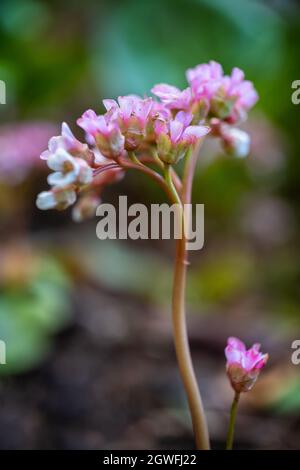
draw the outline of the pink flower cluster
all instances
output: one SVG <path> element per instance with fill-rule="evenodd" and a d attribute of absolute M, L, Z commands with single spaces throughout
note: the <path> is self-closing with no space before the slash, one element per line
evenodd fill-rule
<path fill-rule="evenodd" d="M 234 68 L 230 76 L 224 75 L 221 65 L 211 60 L 208 64 L 202 64 L 187 70 L 186 77 L 190 86 L 182 91 L 175 87 L 165 84 L 157 84 L 151 91 L 160 98 L 167 108 L 174 110 L 192 110 L 197 119 L 202 119 L 208 116 L 218 118 L 226 121 L 231 124 L 239 122 L 245 119 L 247 111 L 256 103 L 258 96 L 251 82 L 244 79 L 244 73 L 239 68 Z"/>
<path fill-rule="evenodd" d="M 244 343 L 238 339 L 233 337 L 228 338 L 227 346 L 225 349 L 225 354 L 227 361 L 226 369 L 231 384 L 234 390 L 238 393 L 250 391 L 255 383 L 262 368 L 266 365 L 268 358 L 268 354 L 264 354 L 260 352 L 260 344 L 254 344 L 251 348 L 247 350 Z"/>
<path fill-rule="evenodd" d="M 100 199 L 100 194 L 104 185 L 117 180 L 124 174 L 124 162 L 133 160 L 137 163 L 141 157 L 146 155 L 161 166 L 174 164 L 183 157 L 207 134 L 211 131 L 212 135 L 220 137 L 226 150 L 240 156 L 246 156 L 249 148 L 249 137 L 242 131 L 231 126 L 245 116 L 248 109 L 256 102 L 257 96 L 251 83 L 244 80 L 244 74 L 238 69 L 234 69 L 230 77 L 224 76 L 221 66 L 214 61 L 186 71 L 190 87 L 182 91 L 172 86 L 164 84 L 157 85 L 151 90 L 161 101 L 148 97 L 143 98 L 133 95 L 119 97 L 117 101 L 110 99 L 102 100 L 107 112 L 99 115 L 91 109 L 86 111 L 77 121 L 78 126 L 84 130 L 86 135 L 86 143 L 80 142 L 72 133 L 67 124 L 63 123 L 61 135 L 50 139 L 48 149 L 41 157 L 47 161 L 48 167 L 54 172 L 48 176 L 48 182 L 52 189 L 41 193 L 37 199 L 37 205 L 41 210 L 54 208 L 63 209 L 73 204 L 79 194 L 81 199 L 73 211 L 74 219 L 79 220 L 94 213 L 95 208 Z"/>

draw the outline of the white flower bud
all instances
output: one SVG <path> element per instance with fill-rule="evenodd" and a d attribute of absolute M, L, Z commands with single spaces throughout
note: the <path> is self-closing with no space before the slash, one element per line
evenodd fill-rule
<path fill-rule="evenodd" d="M 55 208 L 60 209 L 64 209 L 75 203 L 76 199 L 76 192 L 72 189 L 60 189 L 58 190 L 44 191 L 40 193 L 37 197 L 36 204 L 39 209 L 44 210 L 54 209 Z"/>
<path fill-rule="evenodd" d="M 239 158 L 244 158 L 249 154 L 250 148 L 250 136 L 245 132 L 241 130 L 236 128 L 226 127 L 226 129 L 223 133 L 222 138 L 223 136 L 223 145 L 226 151 L 235 156 Z"/>
<path fill-rule="evenodd" d="M 44 191 L 37 195 L 36 203 L 37 207 L 42 210 L 46 210 L 55 208 L 57 204 L 54 194 L 52 191 Z"/>

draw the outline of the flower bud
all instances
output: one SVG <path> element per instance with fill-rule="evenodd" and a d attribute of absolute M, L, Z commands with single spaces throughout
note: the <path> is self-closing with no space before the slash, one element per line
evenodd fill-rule
<path fill-rule="evenodd" d="M 232 337 L 228 338 L 227 346 L 225 350 L 225 355 L 227 359 L 226 369 L 232 388 L 238 393 L 250 391 L 257 379 L 261 370 L 265 365 L 268 359 L 268 354 L 263 354 L 259 351 L 260 347 L 260 344 L 255 344 L 248 350 L 246 350 L 245 344 L 237 338 Z"/>
<path fill-rule="evenodd" d="M 215 95 L 211 100 L 210 105 L 211 106 L 210 111 L 212 115 L 218 118 L 223 120 L 230 116 L 231 113 L 233 109 L 236 99 L 231 97 L 226 97 L 223 90 L 222 91 L 222 87 Z"/>
<path fill-rule="evenodd" d="M 38 194 L 36 202 L 37 207 L 42 210 L 47 210 L 57 208 L 55 209 L 61 210 L 65 209 L 71 205 L 76 201 L 76 194 L 74 190 L 69 188 L 56 188 L 49 191 L 44 191 Z"/>
<path fill-rule="evenodd" d="M 171 155 L 170 156 L 172 145 L 170 137 L 166 134 L 160 134 L 157 139 L 157 152 L 159 157 L 163 162 L 168 163 L 173 163 Z"/>
<path fill-rule="evenodd" d="M 225 130 L 222 131 L 222 143 L 225 150 L 228 153 L 239 158 L 243 158 L 247 156 L 250 150 L 250 136 L 245 132 L 239 129 L 226 126 Z"/>

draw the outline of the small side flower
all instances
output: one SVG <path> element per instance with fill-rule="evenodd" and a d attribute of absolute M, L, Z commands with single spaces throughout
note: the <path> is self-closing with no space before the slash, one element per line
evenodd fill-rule
<path fill-rule="evenodd" d="M 247 350 L 244 343 L 235 337 L 230 337 L 227 342 L 227 346 L 225 349 L 225 355 L 227 360 L 226 371 L 232 387 L 235 393 L 230 412 L 230 418 L 227 436 L 226 447 L 227 450 L 231 450 L 233 446 L 234 432 L 239 400 L 241 393 L 250 391 L 254 385 L 263 367 L 265 366 L 268 359 L 268 354 L 260 353 L 260 345 L 257 343 Z"/>
<path fill-rule="evenodd" d="M 226 369 L 232 388 L 238 393 L 247 392 L 252 389 L 261 371 L 267 363 L 268 358 L 268 354 L 260 353 L 260 344 L 254 344 L 251 348 L 247 350 L 244 343 L 238 339 L 233 337 L 228 338 L 227 346 L 225 349 L 225 355 L 227 360 Z"/>

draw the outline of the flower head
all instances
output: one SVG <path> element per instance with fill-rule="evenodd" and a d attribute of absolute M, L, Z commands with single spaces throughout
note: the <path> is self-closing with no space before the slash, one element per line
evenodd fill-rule
<path fill-rule="evenodd" d="M 257 95 L 251 83 L 244 80 L 244 73 L 235 67 L 230 76 L 225 76 L 219 63 L 212 61 L 207 64 L 201 64 L 187 71 L 188 87 L 183 90 L 167 84 L 159 84 L 153 87 L 152 91 L 160 100 L 135 95 L 119 96 L 117 100 L 111 99 L 102 100 L 106 111 L 101 115 L 90 109 L 84 112 L 76 122 L 85 132 L 86 143 L 79 142 L 66 123 L 62 124 L 61 135 L 53 137 L 49 140 L 48 150 L 42 153 L 41 158 L 47 161 L 48 166 L 53 172 L 47 178 L 52 190 L 41 193 L 37 201 L 38 206 L 43 209 L 67 207 L 79 197 L 79 201 L 73 213 L 76 220 L 82 220 L 85 216 L 93 213 L 104 186 L 122 178 L 126 168 L 132 168 L 132 163 L 144 169 L 144 162 L 158 166 L 158 172 L 165 169 L 163 164 L 172 165 L 182 158 L 211 130 L 213 136 L 221 138 L 223 146 L 230 153 L 241 157 L 247 155 L 250 141 L 247 134 L 231 126 L 242 118 L 257 99 Z M 150 166 L 147 173 L 155 171 Z"/>
<path fill-rule="evenodd" d="M 209 127 L 200 125 L 196 126 L 191 126 L 189 125 L 192 119 L 192 114 L 181 111 L 176 114 L 175 118 L 167 121 L 160 119 L 156 120 L 154 126 L 154 130 L 157 140 L 157 148 L 159 157 L 166 163 L 174 163 L 184 156 L 189 147 L 195 144 L 200 138 L 204 136 L 210 131 Z"/>
<path fill-rule="evenodd" d="M 256 103 L 258 96 L 251 82 L 244 79 L 244 74 L 239 68 L 233 68 L 231 75 L 225 75 L 220 64 L 214 61 L 210 61 L 209 63 L 201 64 L 187 70 L 186 75 L 189 87 L 181 91 L 176 87 L 166 84 L 157 84 L 152 89 L 152 93 L 156 95 L 166 107 L 172 111 L 178 111 L 182 110 L 193 114 L 193 123 L 198 124 L 203 119 L 218 118 L 228 123 L 233 124 L 245 120 L 248 110 Z"/>
<path fill-rule="evenodd" d="M 246 112 L 256 103 L 258 99 L 258 95 L 251 82 L 247 80 L 244 80 L 244 72 L 238 68 L 233 68 L 231 76 L 224 76 L 222 83 L 222 88 L 225 94 L 225 97 L 233 102 L 233 106 L 232 111 L 229 117 L 229 122 L 235 122 L 244 119 Z"/>
<path fill-rule="evenodd" d="M 238 339 L 233 337 L 229 337 L 227 343 L 225 350 L 225 354 L 227 361 L 226 368 L 229 379 L 234 390 L 238 393 L 250 391 L 255 383 L 262 368 L 265 366 L 268 359 L 268 354 L 264 354 L 260 352 L 260 344 L 254 344 L 251 348 L 247 350 L 244 343 Z"/>
<path fill-rule="evenodd" d="M 210 100 L 216 92 L 220 86 L 222 81 L 223 75 L 223 70 L 220 64 L 214 61 L 211 61 L 207 64 L 201 64 L 193 68 L 187 70 L 186 76 L 194 95 L 195 99 L 205 99 Z"/>
<path fill-rule="evenodd" d="M 94 143 L 104 155 L 110 158 L 117 158 L 124 150 L 124 145 L 125 139 L 121 132 L 117 122 L 110 117 L 112 116 L 102 115 L 98 115 L 92 110 L 88 110 L 77 120 L 77 124 L 86 132 L 89 137 L 89 141 Z"/>
<path fill-rule="evenodd" d="M 103 103 L 107 111 L 106 115 L 110 122 L 116 123 L 124 136 L 124 146 L 126 150 L 131 151 L 137 149 L 146 137 L 151 126 L 153 113 L 154 101 L 150 98 L 142 98 L 136 95 L 129 95 L 127 96 L 120 96 L 117 101 L 109 99 L 110 100 L 103 100 Z"/>

